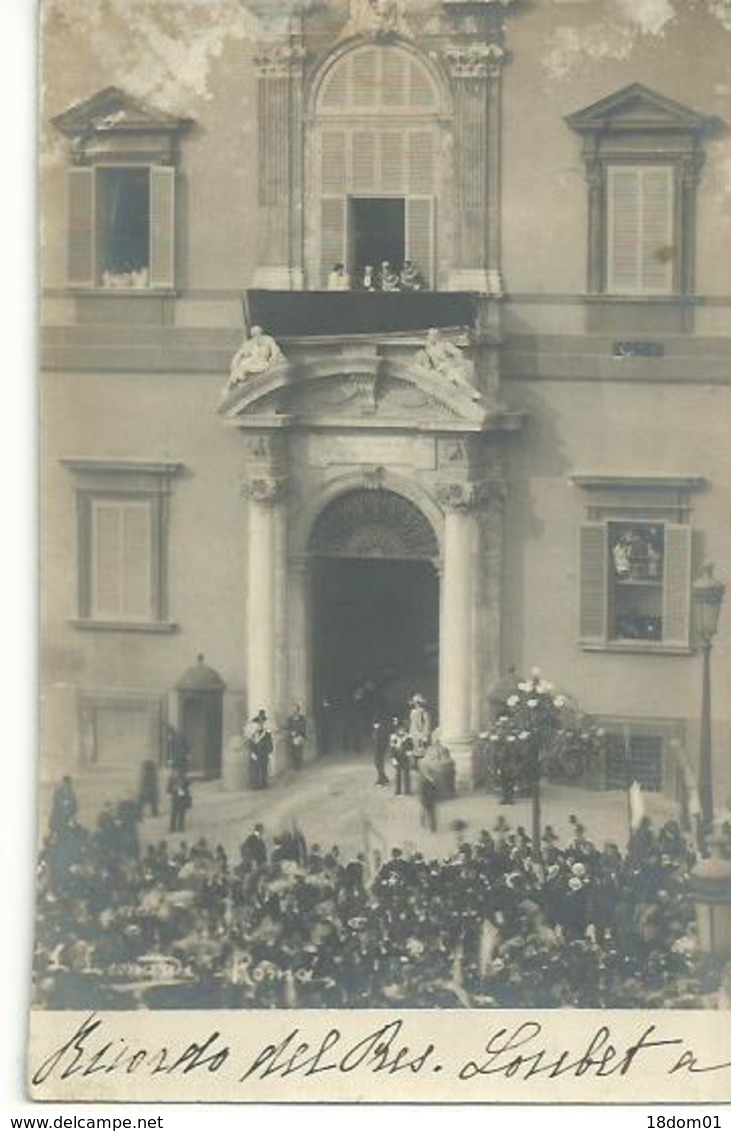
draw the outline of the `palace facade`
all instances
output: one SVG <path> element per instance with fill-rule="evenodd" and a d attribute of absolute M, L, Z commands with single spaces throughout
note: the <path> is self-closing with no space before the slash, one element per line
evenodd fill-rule
<path fill-rule="evenodd" d="M 164 759 L 168 724 L 185 733 L 195 773 L 227 779 L 227 741 L 260 707 L 281 724 L 297 700 L 317 726 L 324 699 L 344 704 L 360 680 L 379 682 L 394 706 L 418 690 L 429 699 L 465 787 L 476 779 L 475 743 L 509 669 L 540 671 L 626 739 L 642 784 L 674 797 L 682 755 L 697 766 L 702 662 L 693 623 L 693 583 L 707 559 L 731 577 L 731 95 L 729 6 L 611 0 L 264 0 L 156 3 L 97 6 L 49 0 L 45 8 L 42 124 L 42 454 L 43 736 L 46 770 L 136 775 L 142 758 Z M 725 611 L 712 651 L 716 804 L 731 794 L 731 631 Z M 229 383 L 230 359 L 256 324 L 280 347 L 275 359 Z M 608 763 L 591 782 L 597 789 L 623 785 L 623 766 Z"/>

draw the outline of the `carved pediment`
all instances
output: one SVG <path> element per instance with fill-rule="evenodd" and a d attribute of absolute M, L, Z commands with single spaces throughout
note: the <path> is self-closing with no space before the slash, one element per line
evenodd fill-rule
<path fill-rule="evenodd" d="M 218 407 L 218 413 L 234 425 L 243 426 L 261 416 L 278 416 L 321 425 L 331 422 L 342 425 L 349 421 L 358 424 L 366 417 L 387 427 L 415 427 L 458 422 L 480 431 L 499 409 L 478 398 L 476 392 L 468 386 L 455 385 L 401 360 L 384 364 L 383 359 L 375 356 L 315 359 L 296 368 L 292 366 L 276 367 L 229 390 Z"/>
<path fill-rule="evenodd" d="M 639 83 L 634 83 L 565 118 L 571 128 L 582 134 L 637 131 L 644 132 L 684 131 L 688 133 L 696 133 L 713 128 L 718 123 L 718 119 L 706 116 Z"/>

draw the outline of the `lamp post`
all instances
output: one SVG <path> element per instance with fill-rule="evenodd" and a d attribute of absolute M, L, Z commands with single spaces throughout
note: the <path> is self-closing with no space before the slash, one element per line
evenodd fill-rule
<path fill-rule="evenodd" d="M 711 728 L 711 680 L 710 659 L 713 639 L 716 633 L 726 586 L 713 576 L 713 565 L 707 564 L 702 569 L 699 577 L 692 586 L 697 635 L 703 656 L 701 720 L 699 762 L 699 793 L 701 812 L 701 820 L 704 838 L 712 832 L 714 815 L 713 809 L 712 745 Z"/>

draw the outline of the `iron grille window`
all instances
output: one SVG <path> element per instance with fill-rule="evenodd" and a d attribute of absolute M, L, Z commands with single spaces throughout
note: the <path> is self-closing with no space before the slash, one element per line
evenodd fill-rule
<path fill-rule="evenodd" d="M 620 734 L 607 753 L 606 768 L 606 789 L 625 789 L 634 780 L 638 781 L 642 789 L 648 792 L 663 792 L 664 767 L 663 750 L 664 744 L 662 736 L 649 734 L 635 734 L 630 736 L 626 744 Z"/>

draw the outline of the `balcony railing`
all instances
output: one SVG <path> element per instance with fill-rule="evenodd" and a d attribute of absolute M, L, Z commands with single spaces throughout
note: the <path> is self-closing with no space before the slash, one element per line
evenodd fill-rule
<path fill-rule="evenodd" d="M 431 327 L 467 330 L 476 327 L 482 296 L 466 292 L 436 292 L 299 291 L 249 290 L 244 292 L 244 309 L 248 325 L 260 325 L 275 338 L 367 335 L 389 333 L 420 333 Z"/>

